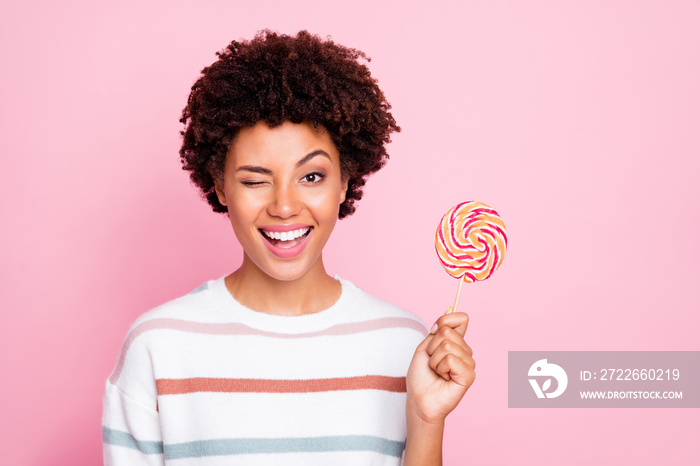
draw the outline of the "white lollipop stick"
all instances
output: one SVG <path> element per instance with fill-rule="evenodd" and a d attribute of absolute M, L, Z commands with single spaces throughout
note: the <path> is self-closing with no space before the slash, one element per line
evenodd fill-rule
<path fill-rule="evenodd" d="M 462 285 L 464 282 L 464 280 L 460 278 L 458 288 L 455 300 L 452 309 L 449 313 L 456 312 L 459 299 L 461 292 Z"/>

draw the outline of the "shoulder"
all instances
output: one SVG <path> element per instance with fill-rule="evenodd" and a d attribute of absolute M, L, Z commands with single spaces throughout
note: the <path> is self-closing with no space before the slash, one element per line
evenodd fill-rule
<path fill-rule="evenodd" d="M 216 285 L 219 280 L 209 280 L 186 294 L 173 299 L 162 304 L 140 315 L 131 325 L 130 332 L 145 322 L 155 319 L 207 319 L 216 309 L 212 295 L 215 294 Z"/>
<path fill-rule="evenodd" d="M 421 333 L 427 334 L 427 328 L 421 318 L 415 314 L 399 306 L 388 302 L 370 294 L 350 281 L 340 278 L 338 278 L 342 285 L 344 293 L 348 294 L 347 304 L 353 307 L 353 315 L 357 318 L 362 320 L 369 319 L 377 319 L 384 318 L 404 320 Z"/>
<path fill-rule="evenodd" d="M 175 340 L 178 333 L 171 330 L 197 331 L 199 326 L 208 325 L 219 320 L 221 314 L 220 309 L 217 305 L 217 284 L 221 279 L 206 282 L 190 292 L 156 307 L 144 313 L 133 322 L 125 336 L 117 362 L 109 379 L 113 383 L 117 383 L 123 372 L 130 368 L 138 368 L 138 372 L 144 374 L 153 372 L 151 357 L 154 347 L 161 346 Z"/>
<path fill-rule="evenodd" d="M 131 325 L 127 333 L 124 344 L 127 348 L 131 346 L 137 347 L 150 345 L 155 342 L 172 339 L 175 335 L 169 330 L 196 331 L 198 327 L 225 322 L 227 313 L 222 312 L 222 301 L 223 277 L 205 282 L 186 294 L 164 303 L 140 315 Z"/>
<path fill-rule="evenodd" d="M 428 333 L 426 326 L 418 316 L 403 308 L 372 295 L 347 280 L 340 279 L 343 286 L 343 292 L 346 296 L 345 303 L 348 308 L 344 314 L 348 320 L 344 325 L 351 329 L 355 344 L 359 351 L 366 351 L 368 356 L 358 358 L 369 362 L 378 373 L 405 376 L 417 346 L 424 340 Z M 370 355 L 382 354 L 378 361 Z"/>

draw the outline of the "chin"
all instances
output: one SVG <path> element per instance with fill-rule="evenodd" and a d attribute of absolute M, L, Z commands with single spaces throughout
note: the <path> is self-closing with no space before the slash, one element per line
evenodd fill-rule
<path fill-rule="evenodd" d="M 313 269 L 315 262 L 309 265 L 299 263 L 295 264 L 294 263 L 278 264 L 270 264 L 265 267 L 260 267 L 261 271 L 270 277 L 278 281 L 289 282 L 297 280 L 302 278 Z"/>

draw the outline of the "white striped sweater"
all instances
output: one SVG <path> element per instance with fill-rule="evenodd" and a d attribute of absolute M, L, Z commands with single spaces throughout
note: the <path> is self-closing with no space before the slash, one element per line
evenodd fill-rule
<path fill-rule="evenodd" d="M 330 308 L 314 314 L 290 317 L 256 312 L 238 303 L 229 293 L 222 278 L 207 282 L 192 292 L 142 315 L 132 326 L 126 338 L 117 363 L 105 386 L 103 421 L 104 460 L 107 465 L 400 465 L 406 440 L 406 373 L 415 348 L 428 332 L 417 316 L 373 297 L 351 283 L 336 277 L 343 287 L 340 299 Z"/>

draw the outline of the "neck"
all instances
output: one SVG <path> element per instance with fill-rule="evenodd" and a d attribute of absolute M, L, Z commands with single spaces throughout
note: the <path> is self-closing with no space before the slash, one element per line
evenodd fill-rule
<path fill-rule="evenodd" d="M 225 278 L 226 287 L 236 300 L 245 306 L 256 311 L 279 315 L 294 316 L 319 312 L 332 306 L 341 295 L 341 286 L 339 282 L 327 274 L 321 258 L 303 275 L 293 280 L 279 280 L 269 275 L 256 266 L 245 254 L 243 262 L 239 268 Z"/>

